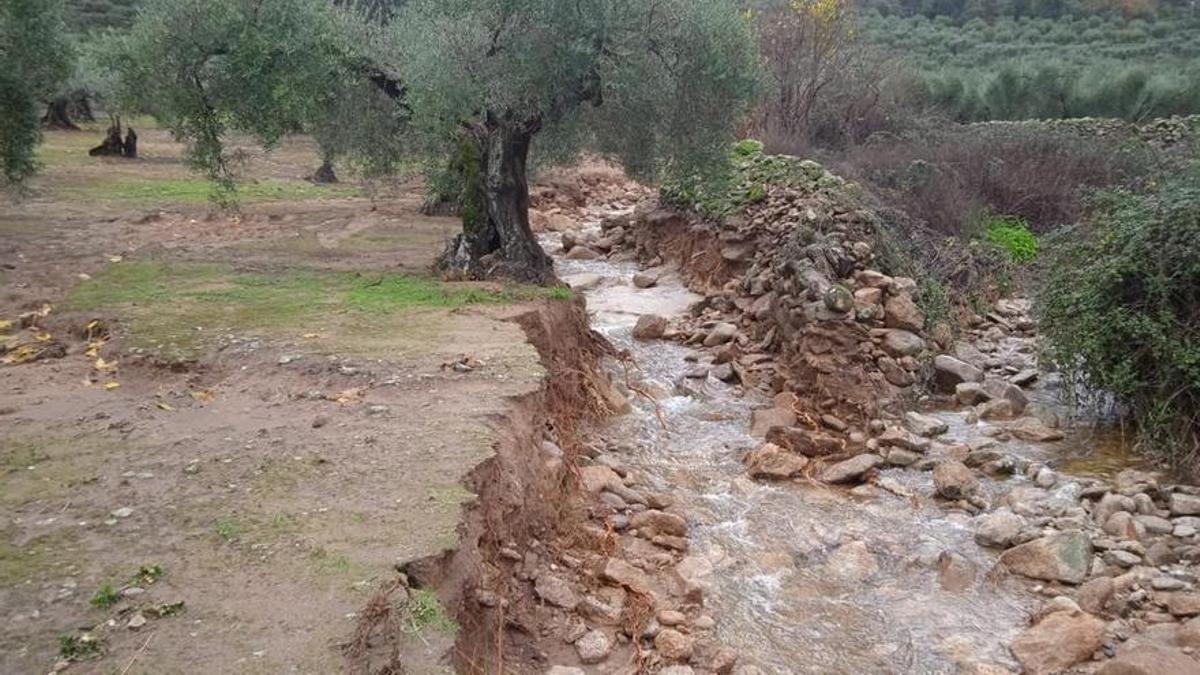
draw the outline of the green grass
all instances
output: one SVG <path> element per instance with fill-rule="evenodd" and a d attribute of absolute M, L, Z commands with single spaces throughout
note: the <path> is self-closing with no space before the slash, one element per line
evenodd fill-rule
<path fill-rule="evenodd" d="M 120 594 L 113 587 L 110 583 L 104 583 L 98 588 L 89 601 L 91 605 L 97 609 L 106 610 L 116 605 L 120 598 Z"/>
<path fill-rule="evenodd" d="M 215 186 L 209 181 L 201 178 L 163 179 L 152 180 L 141 177 L 117 177 L 78 186 L 65 187 L 60 190 L 72 199 L 130 202 L 147 204 L 168 203 L 205 203 L 213 200 Z M 300 181 L 265 180 L 252 182 L 239 183 L 234 196 L 235 200 L 241 203 L 280 200 L 295 200 L 352 197 L 360 196 L 361 192 L 357 187 L 344 185 L 322 186 Z"/>
<path fill-rule="evenodd" d="M 276 272 L 247 273 L 219 264 L 172 264 L 153 262 L 127 262 L 110 265 L 105 271 L 77 287 L 62 307 L 66 310 L 115 312 L 128 322 L 131 346 L 152 350 L 169 359 L 184 360 L 197 357 L 212 338 L 231 332 L 294 330 L 298 332 L 317 332 L 323 327 L 355 326 L 374 317 L 393 317 L 431 309 L 450 309 L 471 305 L 510 303 L 541 298 L 570 299 L 570 289 L 515 286 L 505 288 L 443 283 L 433 279 L 391 274 L 368 277 L 352 273 L 295 269 Z"/>
<path fill-rule="evenodd" d="M 223 518 L 216 521 L 215 529 L 218 536 L 227 543 L 232 542 L 238 539 L 242 533 L 243 527 L 240 521 L 235 518 Z"/>
<path fill-rule="evenodd" d="M 1027 222 L 1023 218 L 1012 216 L 994 216 L 987 219 L 983 224 L 983 234 L 985 241 L 1003 250 L 1014 263 L 1025 263 L 1033 260 L 1037 257 L 1039 246 L 1037 237 L 1030 229 Z"/>
<path fill-rule="evenodd" d="M 403 630 L 411 634 L 420 634 L 429 629 L 445 633 L 455 633 L 458 629 L 458 625 L 447 613 L 434 592 L 427 589 L 415 589 L 410 591 L 406 608 L 407 620 Z"/>
<path fill-rule="evenodd" d="M 59 637 L 59 654 L 64 659 L 74 661 L 84 660 L 100 656 L 104 651 L 104 644 L 102 640 L 88 633 L 79 636 L 71 635 L 63 635 Z"/>

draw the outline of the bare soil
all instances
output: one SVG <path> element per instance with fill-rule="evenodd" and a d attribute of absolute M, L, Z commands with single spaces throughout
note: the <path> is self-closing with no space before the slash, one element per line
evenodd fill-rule
<path fill-rule="evenodd" d="M 427 297 L 396 275 L 423 275 L 457 226 L 455 219 L 420 216 L 416 181 L 371 187 L 315 187 L 302 180 L 320 163 L 309 142 L 294 139 L 271 155 L 253 154 L 246 168 L 252 181 L 237 214 L 214 211 L 203 201 L 204 185 L 181 164 L 180 149 L 161 131 L 139 128 L 143 161 L 87 158 L 96 133 L 50 132 L 42 154 L 46 168 L 27 200 L 0 205 L 0 319 L 15 321 L 9 339 L 60 346 L 54 357 L 0 367 L 0 672 L 223 673 L 336 672 L 345 668 L 343 651 L 374 589 L 394 576 L 393 565 L 437 555 L 457 545 L 464 504 L 474 499 L 467 476 L 493 454 L 512 400 L 542 392 L 544 366 L 517 319 L 559 302 L 484 286 L 485 303 L 471 296 Z M 399 628 L 409 672 L 450 672 L 441 658 L 456 638 L 448 615 L 435 603 Z M 98 654 L 56 666 L 62 649 L 87 649 L 85 635 L 98 639 Z M 19 315 L 51 306 L 33 328 L 20 328 Z M 113 592 L 111 607 L 89 601 Z"/>

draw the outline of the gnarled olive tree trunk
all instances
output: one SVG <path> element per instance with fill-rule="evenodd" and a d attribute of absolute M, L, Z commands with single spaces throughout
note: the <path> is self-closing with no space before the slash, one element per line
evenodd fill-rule
<path fill-rule="evenodd" d="M 529 190 L 527 174 L 528 155 L 533 137 L 540 129 L 540 121 L 516 121 L 489 115 L 483 123 L 471 127 L 462 140 L 463 168 L 466 183 L 462 209 L 463 231 L 450 245 L 439 262 L 439 269 L 459 276 L 477 279 L 503 277 L 531 283 L 545 284 L 554 281 L 552 262 L 537 242 L 529 223 Z"/>

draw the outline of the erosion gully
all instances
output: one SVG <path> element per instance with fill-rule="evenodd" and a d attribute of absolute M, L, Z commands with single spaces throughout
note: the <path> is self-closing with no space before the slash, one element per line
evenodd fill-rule
<path fill-rule="evenodd" d="M 997 555 L 976 545 L 966 515 L 945 512 L 930 500 L 900 496 L 932 494 L 930 473 L 898 469 L 883 472 L 894 492 L 874 490 L 850 492 L 813 482 L 763 483 L 748 479 L 741 459 L 746 449 L 759 443 L 749 435 L 751 410 L 771 404 L 765 397 L 718 382 L 686 380 L 691 349 L 671 341 L 633 341 L 631 331 L 640 314 L 679 315 L 698 299 L 675 274 L 666 274 L 653 289 L 637 289 L 629 282 L 638 265 L 608 260 L 576 261 L 559 257 L 556 262 L 560 277 L 584 288 L 593 327 L 635 359 L 640 388 L 657 393 L 657 401 L 635 398 L 632 413 L 612 420 L 603 435 L 626 453 L 622 460 L 645 475 L 655 490 L 672 494 L 689 517 L 691 554 L 706 557 L 714 569 L 704 602 L 719 618 L 721 642 L 738 651 L 742 660 L 770 673 L 962 672 L 963 663 L 1016 667 L 1007 647 L 1039 600 L 1026 583 L 987 577 Z M 1130 462 L 1121 442 L 1106 442 L 1107 452 L 1098 464 L 1076 461 L 1078 473 L 1115 472 Z M 947 441 L 963 441 L 979 436 L 962 412 L 942 411 L 935 413 L 951 426 Z M 1010 440 L 1005 449 L 1033 460 L 1055 463 L 1045 448 Z M 1053 381 L 1037 396 L 1045 404 L 1053 404 Z M 548 234 L 543 242 L 549 251 L 560 250 L 558 235 Z M 1070 481 L 1064 481 L 1062 499 L 1077 500 Z M 944 551 L 958 561 L 947 575 Z M 1057 464 L 1071 471 L 1071 462 L 1061 456 Z M 1069 441 L 1059 447 L 1082 447 Z"/>

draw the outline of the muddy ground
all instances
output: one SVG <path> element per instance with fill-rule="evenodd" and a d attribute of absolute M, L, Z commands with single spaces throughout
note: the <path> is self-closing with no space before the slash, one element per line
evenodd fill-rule
<path fill-rule="evenodd" d="M 563 292 L 489 286 L 445 287 L 427 276 L 430 262 L 458 226 L 454 219 L 421 217 L 419 183 L 312 185 L 303 179 L 319 162 L 307 140 L 291 140 L 272 155 L 251 154 L 238 215 L 212 210 L 205 181 L 187 172 L 177 146 L 161 131 L 140 128 L 142 161 L 89 159 L 97 132 L 49 132 L 41 152 L 45 167 L 26 200 L 0 205 L 0 314 L 9 362 L 0 373 L 0 672 L 223 673 L 335 672 L 343 668 L 342 646 L 376 583 L 394 575 L 393 564 L 438 553 L 456 543 L 462 503 L 472 498 L 461 479 L 492 451 L 496 419 L 512 398 L 538 388 L 543 370 L 515 317 Z M 452 641 L 453 624 L 434 598 L 405 625 L 407 664 L 412 672 L 448 672 L 438 658 Z"/>

